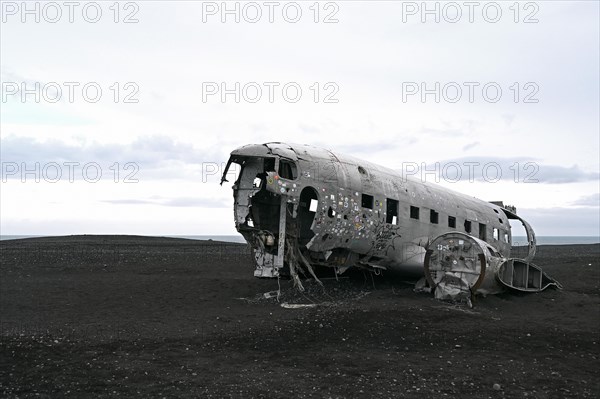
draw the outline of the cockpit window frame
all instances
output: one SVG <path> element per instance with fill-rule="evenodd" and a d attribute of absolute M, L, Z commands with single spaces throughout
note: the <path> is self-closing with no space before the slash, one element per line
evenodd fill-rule
<path fill-rule="evenodd" d="M 291 180 L 297 180 L 298 176 L 298 166 L 296 162 L 288 159 L 281 158 L 278 163 L 277 170 L 278 168 L 277 174 L 278 172 L 279 177 L 284 179 Z M 285 169 L 283 168 L 288 168 L 289 166 L 289 170 Z"/>

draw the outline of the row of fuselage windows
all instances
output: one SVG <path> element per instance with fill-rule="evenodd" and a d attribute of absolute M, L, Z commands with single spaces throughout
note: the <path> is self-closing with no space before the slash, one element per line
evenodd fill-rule
<path fill-rule="evenodd" d="M 399 207 L 399 203 L 397 200 L 386 198 L 386 223 L 397 224 Z M 509 234 L 497 228 L 493 228 L 493 239 L 502 241 L 508 244 L 509 240 Z M 369 209 L 373 209 L 374 197 L 367 194 L 362 194 L 361 207 Z M 478 223 L 478 238 L 484 241 L 487 241 L 487 228 L 486 224 Z M 412 219 L 421 220 L 420 207 L 410 206 L 410 218 Z M 431 208 L 429 214 L 429 221 L 433 224 L 439 224 L 439 213 Z M 456 217 L 449 215 L 447 221 L 448 227 L 456 229 L 457 223 Z M 468 220 L 464 220 L 464 229 L 468 234 L 472 233 L 472 222 Z"/>

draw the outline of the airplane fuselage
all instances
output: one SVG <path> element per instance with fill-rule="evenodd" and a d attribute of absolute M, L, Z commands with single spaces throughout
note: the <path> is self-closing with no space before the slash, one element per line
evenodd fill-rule
<path fill-rule="evenodd" d="M 256 276 L 263 277 L 277 276 L 292 260 L 286 253 L 286 245 L 296 246 L 306 260 L 312 265 L 333 267 L 341 272 L 352 266 L 366 267 L 372 270 L 391 270 L 422 273 L 426 250 L 434 238 L 448 232 L 461 232 L 485 242 L 491 253 L 504 258 L 510 257 L 512 239 L 509 219 L 520 219 L 527 230 L 531 259 L 535 250 L 535 237 L 529 225 L 516 215 L 515 210 L 467 196 L 440 186 L 419 181 L 373 163 L 308 145 L 291 145 L 280 143 L 268 143 L 244 146 L 233 151 L 227 169 L 232 162 L 241 165 L 239 176 L 233 186 L 236 228 L 255 249 L 257 264 Z"/>

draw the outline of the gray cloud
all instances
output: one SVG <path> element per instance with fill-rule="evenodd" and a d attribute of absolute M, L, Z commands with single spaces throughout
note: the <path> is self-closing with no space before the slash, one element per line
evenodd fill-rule
<path fill-rule="evenodd" d="M 576 165 L 572 165 L 571 167 L 567 167 L 554 165 L 546 165 L 540 164 L 539 168 L 540 174 L 539 180 L 543 183 L 550 183 L 557 184 L 577 182 L 590 181 L 598 180 L 600 177 L 600 173 L 596 172 L 587 172 L 582 170 Z"/>
<path fill-rule="evenodd" d="M 572 205 L 576 206 L 580 206 L 599 207 L 600 205 L 600 193 L 590 195 L 581 197 L 578 199 L 572 202 Z"/>
<path fill-rule="evenodd" d="M 152 136 L 140 137 L 127 144 L 89 142 L 67 143 L 60 140 L 52 139 L 45 141 L 39 141 L 30 137 L 9 136 L 1 140 L 0 153 L 0 158 L 3 164 L 2 171 L 2 179 L 9 178 L 19 178 L 21 173 L 6 175 L 6 164 L 11 163 L 21 169 L 23 163 L 30 170 L 37 162 L 42 166 L 51 163 L 57 163 L 62 166 L 66 162 L 77 162 L 82 165 L 94 162 L 100 165 L 107 178 L 112 178 L 112 171 L 111 166 L 118 162 L 121 166 L 121 174 L 126 177 L 133 169 L 123 170 L 123 166 L 127 163 L 135 164 L 139 170 L 134 177 L 138 179 L 164 179 L 187 178 L 202 179 L 206 162 L 219 166 L 227 161 L 229 148 L 198 148 L 189 143 L 178 142 L 167 136 Z M 78 165 L 75 169 L 75 177 L 82 177 Z"/>
<path fill-rule="evenodd" d="M 209 208 L 228 208 L 232 205 L 225 200 L 216 198 L 190 197 L 182 197 L 170 198 L 155 196 L 146 199 L 126 199 L 106 200 L 102 200 L 102 202 L 118 205 L 155 205 L 171 207 L 186 207 Z"/>
<path fill-rule="evenodd" d="M 92 162 L 98 163 L 104 172 L 103 177 L 109 179 L 114 176 L 111 167 L 116 162 L 120 164 L 122 179 L 134 171 L 133 167 L 124 170 L 124 164 L 129 163 L 135 164 L 138 169 L 134 177 L 138 179 L 189 179 L 204 181 L 217 182 L 220 170 L 227 160 L 229 148 L 198 148 L 189 143 L 178 142 L 167 136 L 151 136 L 141 137 L 127 144 L 84 142 L 70 144 L 60 140 L 53 139 L 42 142 L 29 137 L 8 136 L 2 140 L 0 148 L 0 158 L 2 162 L 2 178 L 20 178 L 20 173 L 7 175 L 5 163 L 12 163 L 20 168 L 23 162 L 29 170 L 38 162 L 42 165 L 53 162 L 60 164 L 67 162 L 78 162 L 83 165 Z M 468 181 L 495 181 L 499 180 L 532 183 L 562 184 L 575 182 L 596 181 L 600 178 L 600 173 L 584 171 L 577 165 L 568 166 L 543 164 L 526 157 L 461 157 L 424 165 L 428 171 L 437 168 L 441 179 Z M 409 136 L 391 141 L 377 141 L 372 143 L 350 144 L 341 144 L 335 149 L 350 154 L 373 154 L 401 146 L 401 141 L 410 140 Z M 407 158 L 405 164 L 411 163 L 423 169 L 421 161 L 410 162 Z M 81 176 L 81 172 L 76 169 L 75 177 Z M 457 179 L 457 164 L 461 179 Z M 477 141 L 464 147 L 477 145 Z"/>
<path fill-rule="evenodd" d="M 570 235 L 579 236 L 600 236 L 600 209 L 588 207 L 560 208 L 527 208 L 518 209 L 518 214 L 530 223 L 533 227 L 537 235 L 555 235 L 566 236 Z"/>
<path fill-rule="evenodd" d="M 476 141 L 468 144 L 464 146 L 463 146 L 462 150 L 465 151 L 466 151 L 475 147 L 479 145 L 480 143 Z"/>
<path fill-rule="evenodd" d="M 538 162 L 534 159 L 523 157 L 462 157 L 440 161 L 439 166 L 441 177 L 452 180 L 456 176 L 455 165 L 459 164 L 462 175 L 461 181 L 467 181 L 470 175 L 477 181 L 488 181 L 500 180 L 533 183 L 560 184 L 577 182 L 594 181 L 600 179 L 600 173 L 584 171 L 579 166 L 575 165 L 568 167 L 560 165 L 550 165 Z M 434 164 L 427 167 L 433 169 Z M 447 175 L 443 175 L 445 170 Z"/>
<path fill-rule="evenodd" d="M 117 158 L 140 162 L 145 162 L 149 164 L 164 161 L 184 161 L 188 163 L 196 163 L 208 158 L 212 160 L 217 156 L 222 157 L 222 152 L 217 149 L 202 150 L 194 147 L 190 144 L 178 142 L 167 136 L 157 135 L 141 137 L 127 144 L 104 144 L 96 142 L 81 142 L 74 144 L 69 144 L 63 141 L 54 139 L 39 141 L 30 137 L 9 136 L 3 139 L 0 154 L 4 160 L 29 161 L 66 161 L 76 159 L 93 159 L 110 161 Z"/>

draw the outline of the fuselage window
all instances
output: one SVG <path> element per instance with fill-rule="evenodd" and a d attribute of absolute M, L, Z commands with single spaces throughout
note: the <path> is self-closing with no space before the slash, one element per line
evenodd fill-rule
<path fill-rule="evenodd" d="M 455 228 L 456 228 L 456 218 L 452 216 L 448 216 L 448 227 Z"/>
<path fill-rule="evenodd" d="M 485 224 L 479 223 L 479 239 L 486 241 L 487 239 L 487 227 Z"/>
<path fill-rule="evenodd" d="M 493 228 L 493 239 L 498 240 L 499 240 L 499 230 L 497 228 Z"/>
<path fill-rule="evenodd" d="M 419 209 L 418 207 L 410 206 L 410 218 L 419 220 Z"/>
<path fill-rule="evenodd" d="M 395 224 L 393 225 L 397 224 L 398 208 L 399 204 L 397 200 L 386 198 L 386 223 Z"/>
<path fill-rule="evenodd" d="M 431 211 L 430 209 L 430 222 L 433 224 L 438 224 L 439 222 L 439 213 L 432 209 Z"/>
<path fill-rule="evenodd" d="M 295 163 L 285 160 L 280 160 L 279 165 L 279 176 L 286 179 L 295 180 L 297 177 L 297 169 Z"/>
<path fill-rule="evenodd" d="M 373 207 L 374 197 L 370 195 L 366 194 L 362 194 L 361 206 L 364 208 L 373 209 Z"/>
<path fill-rule="evenodd" d="M 471 233 L 471 221 L 467 220 L 465 220 L 464 224 L 464 228 L 467 233 Z"/>

